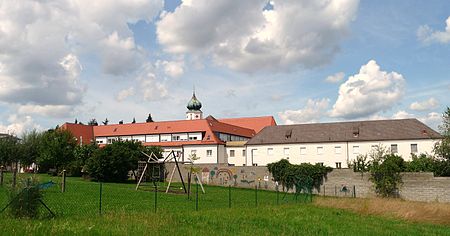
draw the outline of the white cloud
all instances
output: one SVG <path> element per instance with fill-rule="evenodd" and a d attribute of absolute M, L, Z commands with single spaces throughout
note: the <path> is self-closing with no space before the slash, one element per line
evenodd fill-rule
<path fill-rule="evenodd" d="M 65 118 L 70 117 L 73 115 L 73 108 L 72 106 L 64 105 L 41 105 L 28 104 L 24 105 L 20 105 L 17 110 L 18 115 L 37 115 L 51 117 Z"/>
<path fill-rule="evenodd" d="M 403 119 L 416 118 L 416 116 L 415 115 L 402 110 L 400 111 L 396 112 L 398 113 L 393 114 L 392 119 Z"/>
<path fill-rule="evenodd" d="M 403 97 L 405 86 L 405 80 L 402 75 L 396 72 L 388 72 L 380 70 L 380 66 L 373 59 L 366 64 L 362 66 L 358 74 L 349 77 L 347 81 L 340 86 L 339 91 L 339 95 L 336 102 L 333 107 L 331 114 L 332 117 L 340 117 L 350 119 L 365 117 L 372 115 L 378 112 L 388 110 L 394 105 Z"/>
<path fill-rule="evenodd" d="M 139 88 L 140 92 L 139 93 L 143 95 L 143 99 L 147 101 L 155 101 L 163 99 L 168 97 L 169 95 L 168 90 L 165 84 L 161 82 L 158 81 L 157 76 L 153 73 L 154 69 L 151 65 L 147 64 L 143 68 L 140 74 L 137 79 L 137 80 L 140 84 Z"/>
<path fill-rule="evenodd" d="M 343 72 L 340 72 L 336 73 L 327 77 L 325 80 L 326 82 L 333 83 L 338 83 L 344 79 L 345 75 Z"/>
<path fill-rule="evenodd" d="M 144 56 L 142 51 L 134 44 L 133 32 L 128 27 L 128 23 L 135 23 L 139 20 L 151 21 L 163 7 L 163 1 L 120 0 L 116 1 L 100 0 L 96 1 L 74 0 L 22 1 L 6 1 L 0 3 L 0 99 L 5 102 L 19 104 L 58 105 L 76 105 L 81 103 L 85 88 L 80 84 L 78 77 L 82 70 L 80 59 L 83 54 L 90 58 L 99 58 L 105 72 L 112 74 L 125 74 L 136 69 L 135 64 L 139 65 Z"/>
<path fill-rule="evenodd" d="M 9 124 L 5 125 L 4 126 L 1 122 L 0 125 L 0 133 L 6 133 L 13 134 L 19 136 L 24 132 L 30 130 L 35 129 L 40 130 L 41 128 L 39 125 L 35 124 L 31 116 L 20 116 L 20 117 L 14 114 L 15 115 L 10 115 L 8 119 Z"/>
<path fill-rule="evenodd" d="M 450 43 L 450 16 L 446 19 L 446 24 L 445 31 L 437 31 L 432 29 L 427 25 L 423 25 L 418 28 L 417 32 L 417 36 L 419 40 L 425 43 L 434 43 L 434 42 L 446 44 L 444 43 Z"/>
<path fill-rule="evenodd" d="M 288 124 L 306 123 L 319 122 L 320 118 L 324 116 L 330 100 L 325 98 L 323 99 L 312 100 L 314 99 L 308 99 L 307 103 L 304 108 L 297 110 L 288 110 L 278 113 L 278 115 L 283 122 L 283 123 Z"/>
<path fill-rule="evenodd" d="M 184 74 L 184 61 L 182 60 L 178 60 L 176 61 L 157 61 L 156 65 L 158 66 L 162 66 L 165 74 L 171 77 L 179 77 Z"/>
<path fill-rule="evenodd" d="M 217 64 L 226 66 L 232 69 L 245 72 L 268 71 L 285 71 L 299 66 L 306 67 L 314 67 L 328 63 L 339 49 L 339 44 L 349 31 L 349 24 L 354 18 L 360 1 L 354 0 L 312 1 L 302 0 L 285 0 L 273 1 L 274 10 L 262 10 L 268 1 L 261 0 L 257 1 L 198 0 L 196 1 L 185 1 L 172 12 L 165 12 L 161 15 L 161 19 L 157 24 L 157 38 L 167 52 L 178 54 L 202 54 L 212 57 Z"/>
<path fill-rule="evenodd" d="M 413 102 L 410 106 L 409 108 L 412 110 L 418 111 L 422 111 L 431 110 L 436 108 L 439 106 L 439 102 L 434 98 L 428 98 L 430 99 L 420 102 Z"/>
<path fill-rule="evenodd" d="M 430 112 L 424 117 L 419 118 L 419 120 L 423 122 L 434 129 L 437 130 L 439 124 L 441 124 L 442 120 L 442 115 L 436 112 Z"/>
<path fill-rule="evenodd" d="M 116 100 L 120 102 L 125 100 L 127 98 L 134 95 L 135 94 L 134 89 L 135 88 L 131 87 L 130 88 L 122 90 L 117 94 L 116 99 Z"/>

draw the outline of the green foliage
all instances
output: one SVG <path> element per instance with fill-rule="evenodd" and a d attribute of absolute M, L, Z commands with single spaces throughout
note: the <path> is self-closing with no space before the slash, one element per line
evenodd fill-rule
<path fill-rule="evenodd" d="M 128 178 L 128 172 L 135 169 L 144 149 L 144 148 L 140 142 L 132 141 L 117 141 L 107 145 L 103 148 L 95 150 L 91 158 L 86 161 L 86 170 L 89 174 L 89 175 L 93 180 L 107 182 L 125 182 Z"/>
<path fill-rule="evenodd" d="M 406 172 L 435 172 L 439 161 L 437 160 L 432 156 L 430 156 L 426 154 L 421 154 L 418 156 L 414 154 L 412 154 L 412 159 L 410 162 L 406 162 Z"/>
<path fill-rule="evenodd" d="M 23 132 L 21 143 L 21 153 L 22 151 L 20 161 L 22 165 L 29 166 L 33 163 L 36 163 L 36 161 L 39 157 L 39 152 L 41 144 L 41 142 L 43 134 L 35 130 L 31 130 L 33 131 L 28 131 L 24 133 Z"/>
<path fill-rule="evenodd" d="M 394 154 L 390 154 L 385 156 L 380 160 L 374 161 L 370 167 L 370 173 L 371 175 L 370 180 L 374 183 L 375 187 L 375 192 L 379 195 L 385 197 L 397 197 L 399 187 L 402 183 L 401 172 L 405 170 L 406 166 L 404 161 L 402 157 Z"/>
<path fill-rule="evenodd" d="M 38 183 L 35 179 L 32 178 L 28 179 L 19 181 L 17 188 L 11 188 L 10 193 L 10 198 L 11 204 L 9 207 L 9 212 L 13 217 L 18 218 L 36 218 L 39 213 L 40 202 L 38 201 L 42 199 L 42 194 L 39 188 L 37 187 Z"/>
<path fill-rule="evenodd" d="M 438 157 L 447 161 L 450 161 L 450 109 L 448 106 L 446 110 L 443 114 L 443 121 L 439 128 L 443 136 L 443 139 L 436 143 L 434 149 L 434 151 L 437 156 Z"/>
<path fill-rule="evenodd" d="M 359 172 L 362 174 L 368 171 L 371 163 L 372 162 L 368 161 L 368 156 L 366 155 L 361 155 L 361 154 L 357 156 L 355 160 L 352 161 L 349 165 L 349 166 L 351 169 L 352 167 L 354 172 Z"/>
<path fill-rule="evenodd" d="M 21 152 L 19 140 L 16 137 L 12 136 L 8 136 L 0 138 L 0 165 L 4 166 L 9 165 L 14 162 L 14 163 L 20 160 L 21 156 Z"/>
<path fill-rule="evenodd" d="M 99 148 L 97 144 L 95 143 L 90 143 L 92 144 L 82 145 L 77 145 L 74 150 L 74 160 L 72 161 L 67 169 L 69 175 L 72 176 L 81 176 L 82 172 L 87 160 L 92 157 L 95 151 Z"/>
<path fill-rule="evenodd" d="M 159 159 L 163 158 L 163 149 L 161 147 L 157 146 L 145 146 L 144 148 L 144 152 L 149 155 L 153 152 L 155 156 Z M 147 160 L 147 157 L 143 156 L 141 156 L 141 160 Z"/>
<path fill-rule="evenodd" d="M 49 169 L 54 168 L 59 172 L 68 167 L 71 162 L 74 161 L 74 149 L 77 144 L 76 140 L 70 132 L 65 130 L 58 129 L 54 130 L 50 130 L 43 133 L 42 138 L 40 143 L 39 154 L 37 161 L 39 165 L 39 172 L 47 172 Z"/>
<path fill-rule="evenodd" d="M 285 159 L 280 160 L 280 161 L 268 164 L 267 167 L 269 171 L 272 175 L 275 181 L 277 181 L 288 191 L 295 188 L 296 192 L 300 193 L 301 191 L 311 193 L 313 188 L 320 190 L 320 186 L 323 182 L 323 179 L 326 177 L 327 173 L 331 172 L 332 168 L 323 166 L 319 164 L 314 165 L 307 163 L 303 163 L 299 165 L 295 165 L 290 163 Z"/>

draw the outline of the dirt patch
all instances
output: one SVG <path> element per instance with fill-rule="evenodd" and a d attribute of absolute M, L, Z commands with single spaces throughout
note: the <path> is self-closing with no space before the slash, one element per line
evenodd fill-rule
<path fill-rule="evenodd" d="M 437 224 L 450 225 L 450 204 L 431 202 L 431 203 L 407 201 L 399 199 L 373 198 L 364 199 L 362 198 L 344 198 L 322 197 L 316 197 L 314 200 L 314 205 L 334 208 L 351 210 L 351 211 L 363 214 L 384 216 L 403 219 L 415 222 L 423 222 Z"/>

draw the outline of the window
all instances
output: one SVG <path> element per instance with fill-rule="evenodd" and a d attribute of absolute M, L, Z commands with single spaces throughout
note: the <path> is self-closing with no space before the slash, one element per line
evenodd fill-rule
<path fill-rule="evenodd" d="M 335 154 L 341 154 L 342 152 L 341 146 L 335 146 Z"/>
<path fill-rule="evenodd" d="M 268 148 L 267 151 L 267 155 L 272 156 L 273 154 L 273 148 Z"/>
<path fill-rule="evenodd" d="M 341 169 L 341 162 L 337 162 L 335 163 L 336 165 L 336 169 Z"/>
<path fill-rule="evenodd" d="M 411 153 L 417 153 L 418 152 L 418 148 L 417 144 L 411 144 Z"/>
<path fill-rule="evenodd" d="M 189 140 L 197 140 L 197 136 L 193 136 L 195 137 L 189 137 Z"/>
<path fill-rule="evenodd" d="M 372 150 L 373 149 L 376 149 L 380 146 L 376 145 L 371 145 Z"/>
<path fill-rule="evenodd" d="M 322 155 L 324 152 L 324 148 L 322 147 L 317 147 L 317 153 L 318 155 Z"/>
<path fill-rule="evenodd" d="M 290 152 L 289 148 L 284 148 L 284 154 L 285 156 L 289 156 L 289 152 Z"/>
<path fill-rule="evenodd" d="M 191 150 L 191 155 L 196 155 L 196 150 Z"/>
<path fill-rule="evenodd" d="M 172 135 L 172 141 L 179 141 L 181 139 L 180 135 Z"/>
<path fill-rule="evenodd" d="M 235 150 L 230 150 L 229 156 L 231 157 L 235 157 Z"/>
<path fill-rule="evenodd" d="M 398 145 L 396 144 L 391 144 L 391 153 L 398 153 Z"/>
<path fill-rule="evenodd" d="M 97 142 L 96 140 L 97 144 L 102 144 L 103 142 L 103 140 L 97 140 Z"/>
<path fill-rule="evenodd" d="M 258 166 L 258 164 L 257 163 L 253 163 L 253 166 Z"/>
<path fill-rule="evenodd" d="M 244 156 L 245 158 L 246 154 L 246 150 L 242 150 L 242 156 Z"/>
<path fill-rule="evenodd" d="M 306 147 L 300 147 L 300 154 L 302 155 L 306 155 Z"/>
<path fill-rule="evenodd" d="M 360 153 L 359 146 L 353 146 L 353 154 L 359 154 Z"/>
<path fill-rule="evenodd" d="M 316 163 L 321 166 L 324 166 L 324 164 L 325 163 L 321 162 Z"/>
<path fill-rule="evenodd" d="M 207 157 L 211 157 L 212 155 L 212 150 L 207 150 L 207 154 L 206 152 Z"/>

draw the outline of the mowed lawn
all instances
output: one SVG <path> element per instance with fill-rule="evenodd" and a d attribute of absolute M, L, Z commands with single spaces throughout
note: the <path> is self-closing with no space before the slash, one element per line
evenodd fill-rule
<path fill-rule="evenodd" d="M 86 181 L 79 178 L 67 178 L 67 192 L 61 193 L 59 185 L 61 179 L 40 175 L 41 183 L 51 179 L 58 184 L 44 190 L 44 201 L 58 217 L 51 219 L 28 220 L 24 219 L 11 219 L 4 213 L 0 215 L 0 235 L 53 235 L 57 234 L 96 235 L 258 235 L 450 235 L 450 227 L 443 225 L 435 225 L 354 213 L 349 210 L 329 208 L 315 205 L 289 195 L 285 197 L 280 193 L 277 200 L 277 193 L 261 190 L 256 193 L 254 189 L 241 189 L 205 186 L 206 194 L 199 193 L 198 212 L 195 199 L 196 185 L 193 186 L 193 193 L 190 200 L 184 194 L 158 192 L 157 203 L 157 212 L 155 213 L 155 200 L 152 185 L 148 185 L 136 192 L 134 184 L 102 184 L 102 212 L 100 216 L 100 187 L 98 183 Z M 0 206 L 7 204 L 6 188 L 0 188 Z M 181 191 L 178 183 L 172 190 Z M 231 191 L 231 209 L 229 205 L 229 195 Z"/>

